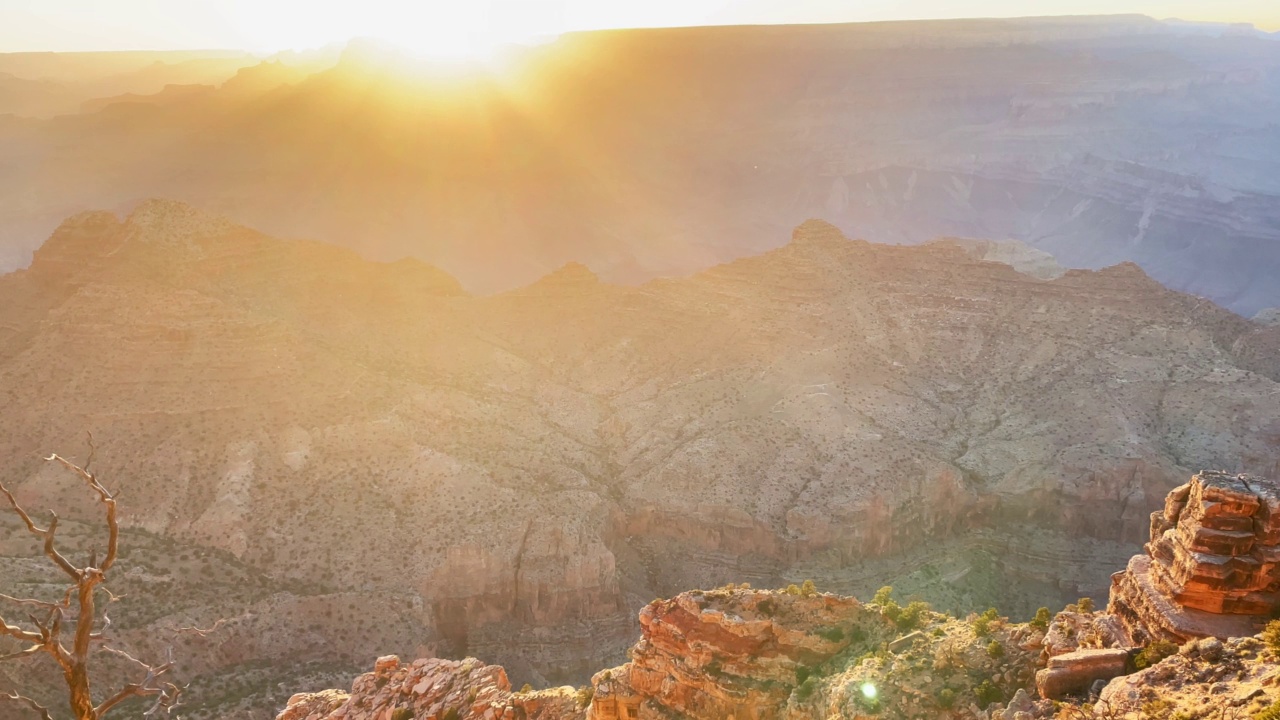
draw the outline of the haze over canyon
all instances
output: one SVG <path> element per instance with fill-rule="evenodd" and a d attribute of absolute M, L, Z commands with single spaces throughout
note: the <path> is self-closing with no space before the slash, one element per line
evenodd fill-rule
<path fill-rule="evenodd" d="M 1247 316 L 1280 304 L 1280 183 L 1280 45 L 1275 36 L 1245 28 L 1115 17 L 633 30 L 570 34 L 549 45 L 513 52 L 499 70 L 480 64 L 476 76 L 424 69 L 375 42 L 356 42 L 341 53 L 288 54 L 255 64 L 244 57 L 154 55 L 155 64 L 110 73 L 68 67 L 101 64 L 91 55 L 0 55 L 0 113 L 0 199 L 0 269 L 17 269 L 65 216 L 87 209 L 126 211 L 150 196 L 183 200 L 278 235 L 326 240 L 387 261 L 409 255 L 439 265 L 477 293 L 517 288 L 569 261 L 582 262 L 612 281 L 628 283 L 691 272 L 773 247 L 806 217 L 823 217 L 846 232 L 878 242 L 918 243 L 944 236 L 1020 240 L 1052 253 L 1064 266 L 1098 268 L 1130 260 L 1170 287 L 1209 298 Z"/>
<path fill-rule="evenodd" d="M 94 689 L 133 681 L 140 658 L 169 658 L 189 720 L 866 720 L 1117 720 L 1090 702 L 1181 720 L 1280 719 L 1280 610 L 1280 36 L 1250 27 L 1121 16 L 627 30 L 576 33 L 468 63 L 425 61 L 372 39 L 266 57 L 238 51 L 0 54 L 0 618 L 0 718 L 20 701 L 62 709 L 76 673 L 52 637 L 65 621 L 94 653 Z M 1205 697 L 1238 714 L 1209 716 Z"/>

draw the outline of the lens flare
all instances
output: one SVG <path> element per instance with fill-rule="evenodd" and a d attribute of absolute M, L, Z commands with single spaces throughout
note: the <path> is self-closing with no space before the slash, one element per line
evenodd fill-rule
<path fill-rule="evenodd" d="M 860 689 L 863 696 L 869 700 L 874 700 L 877 696 L 877 689 L 874 684 L 867 682 L 862 685 Z"/>

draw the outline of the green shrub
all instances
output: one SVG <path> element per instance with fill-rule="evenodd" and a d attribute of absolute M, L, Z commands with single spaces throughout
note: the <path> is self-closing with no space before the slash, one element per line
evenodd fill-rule
<path fill-rule="evenodd" d="M 799 685 L 795 691 L 797 697 L 800 701 L 804 701 L 811 697 L 816 688 L 816 683 L 814 677 L 809 677 Z"/>
<path fill-rule="evenodd" d="M 994 659 L 1002 657 L 1005 653 L 1004 646 L 999 641 L 993 640 L 988 644 L 986 649 L 989 656 Z"/>
<path fill-rule="evenodd" d="M 803 666 L 797 666 L 795 669 L 795 675 L 797 684 L 802 684 L 810 677 L 811 671 L 807 668 Z"/>
<path fill-rule="evenodd" d="M 975 619 L 972 623 L 972 629 L 977 637 L 987 637 L 990 633 L 990 620 L 984 615 Z"/>
<path fill-rule="evenodd" d="M 917 627 L 920 623 L 927 615 L 930 610 L 929 604 L 921 601 L 913 601 L 904 608 L 896 621 L 899 628 L 903 630 L 909 630 Z"/>
<path fill-rule="evenodd" d="M 798 596 L 802 593 L 800 587 L 794 584 L 789 584 L 784 591 L 787 595 L 794 596 Z"/>
<path fill-rule="evenodd" d="M 594 689 L 590 686 L 586 686 L 576 691 L 576 697 L 579 707 L 584 708 L 590 706 L 594 696 Z M 456 720 L 456 716 L 451 719 L 447 717 L 443 720 Z"/>
<path fill-rule="evenodd" d="M 816 587 L 812 580 L 806 579 L 802 584 L 800 590 L 801 597 L 811 597 L 817 593 Z"/>
<path fill-rule="evenodd" d="M 937 704 L 943 709 L 950 709 L 954 706 L 956 699 L 956 692 L 950 688 L 944 688 L 939 691 L 936 697 Z"/>
<path fill-rule="evenodd" d="M 995 621 L 1001 618 L 997 609 L 993 607 L 991 607 L 983 613 L 981 617 L 985 618 L 989 621 Z"/>
<path fill-rule="evenodd" d="M 1262 634 L 1263 640 L 1271 651 L 1276 654 L 1280 655 L 1280 620 L 1273 620 L 1267 624 Z"/>
<path fill-rule="evenodd" d="M 391 714 L 391 720 L 413 720 L 413 710 L 409 708 L 398 708 Z"/>
<path fill-rule="evenodd" d="M 1040 607 L 1037 611 L 1034 617 L 1029 623 L 1032 627 L 1042 630 L 1046 630 L 1051 620 L 1051 613 L 1047 607 Z"/>
<path fill-rule="evenodd" d="M 879 605 L 885 605 L 892 601 L 892 594 L 894 590 L 892 586 L 883 586 L 873 596 L 872 602 Z"/>
<path fill-rule="evenodd" d="M 1280 702 L 1277 702 L 1256 712 L 1251 716 L 1251 720 L 1280 720 Z"/>
<path fill-rule="evenodd" d="M 1003 694 L 1001 690 L 989 680 L 983 680 L 981 684 L 974 688 L 974 693 L 977 698 L 978 702 L 980 708 L 985 708 L 991 704 L 1003 700 Z"/>
<path fill-rule="evenodd" d="M 458 710 L 455 708 L 449 708 L 442 717 L 442 720 L 458 720 L 459 714 Z"/>
<path fill-rule="evenodd" d="M 902 610 L 895 601 L 890 600 L 881 606 L 881 612 L 883 616 L 896 624 L 899 620 L 901 616 Z"/>
<path fill-rule="evenodd" d="M 1094 603 L 1092 599 L 1087 597 L 1083 597 L 1078 600 L 1076 604 L 1080 613 L 1091 613 L 1094 609 Z"/>
<path fill-rule="evenodd" d="M 521 693 L 529 693 L 534 692 L 533 686 L 529 683 L 525 683 L 520 690 Z"/>
<path fill-rule="evenodd" d="M 1144 648 L 1134 657 L 1134 666 L 1140 670 L 1154 665 L 1178 652 L 1178 647 L 1175 643 L 1165 640 L 1158 640 Z"/>
<path fill-rule="evenodd" d="M 766 616 L 772 616 L 776 609 L 772 600 L 767 598 L 757 603 L 757 610 Z"/>

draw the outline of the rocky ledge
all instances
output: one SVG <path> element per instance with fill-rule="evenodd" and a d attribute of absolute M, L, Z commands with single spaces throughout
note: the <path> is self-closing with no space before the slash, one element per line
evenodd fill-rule
<path fill-rule="evenodd" d="M 505 670 L 501 667 L 487 665 L 473 658 L 457 661 L 429 658 L 403 665 L 395 655 L 378 658 L 373 672 L 358 676 L 350 693 L 334 690 L 294 695 L 277 720 L 515 720 L 566 719 L 581 715 L 581 703 L 569 687 L 536 692 L 512 692 Z"/>
<path fill-rule="evenodd" d="M 1228 638 L 1256 634 L 1280 603 L 1280 493 L 1274 483 L 1252 476 L 1203 471 L 1168 494 L 1164 509 L 1152 514 L 1150 541 L 1145 547 L 1147 554 L 1135 556 L 1125 570 L 1114 575 L 1109 610 L 1125 626 L 1133 645 L 1143 645 L 1155 640 L 1184 641 L 1204 637 Z"/>

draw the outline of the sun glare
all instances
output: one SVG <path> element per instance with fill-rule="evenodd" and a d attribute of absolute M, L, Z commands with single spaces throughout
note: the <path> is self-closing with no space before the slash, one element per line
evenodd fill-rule
<path fill-rule="evenodd" d="M 520 29 L 495 24 L 485 3 L 453 3 L 438 2 L 421 4 L 386 18 L 385 24 L 374 30 L 377 36 L 426 61 L 461 63 L 489 62 L 495 60 L 503 48 L 510 45 L 531 42 L 532 38 L 521 35 Z"/>

